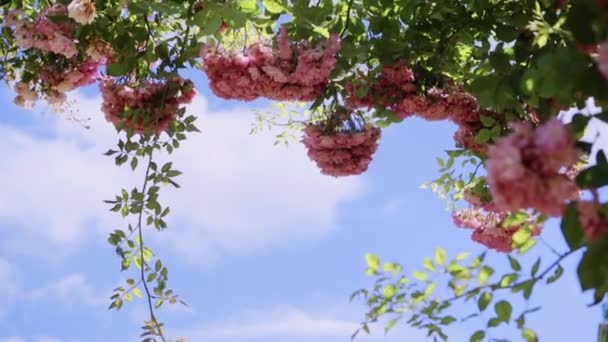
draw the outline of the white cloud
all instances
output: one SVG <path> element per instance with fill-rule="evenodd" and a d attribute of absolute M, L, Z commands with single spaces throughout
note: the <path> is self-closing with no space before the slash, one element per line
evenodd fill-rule
<path fill-rule="evenodd" d="M 43 336 L 38 336 L 29 341 L 34 342 L 62 342 L 63 340 L 59 338 L 55 337 Z M 10 337 L 8 338 L 3 338 L 5 339 L 0 338 L 0 342 L 27 342 L 28 340 L 25 339 L 21 337 Z"/>
<path fill-rule="evenodd" d="M 313 315 L 304 311 L 288 306 L 274 308 L 271 312 L 255 311 L 244 313 L 239 317 L 220 322 L 212 323 L 200 328 L 189 331 L 184 331 L 181 335 L 187 337 L 188 340 L 200 340 L 230 338 L 248 338 L 290 336 L 307 337 L 348 337 L 357 329 L 358 325 L 351 321 L 338 319 L 325 315 Z"/>
<path fill-rule="evenodd" d="M 168 246 L 189 260 L 199 263 L 227 253 L 240 253 L 295 239 L 323 237 L 336 227 L 336 208 L 341 202 L 354 198 L 363 191 L 361 178 L 335 179 L 322 176 L 306 156 L 301 144 L 295 144 L 288 149 L 273 146 L 274 134 L 248 135 L 253 118 L 248 108 L 229 113 L 207 113 L 205 100 L 200 96 L 188 110 L 199 115 L 198 126 L 203 132 L 184 142 L 174 157 L 174 167 L 184 172 L 180 179 L 181 189 L 170 189 L 162 194 L 161 201 L 172 206 L 171 228 L 160 237 Z M 91 130 L 85 130 L 64 119 L 38 115 L 37 122 L 55 137 L 42 139 L 16 128 L 0 124 L 0 133 L 3 137 L 0 152 L 9 163 L 3 164 L 3 175 L 0 179 L 0 205 L 1 229 L 9 229 L 19 239 L 5 244 L 15 252 L 39 252 L 40 242 L 51 243 L 46 248 L 56 247 L 54 256 L 68 251 L 93 233 L 93 238 L 106 240 L 100 235 L 122 223 L 101 201 L 110 198 L 123 187 L 130 188 L 140 184 L 139 173 L 133 174 L 125 168 L 117 169 L 111 159 L 100 154 L 116 145 L 116 131 L 104 121 L 99 109 L 99 99 L 77 96 L 79 112 L 91 117 Z"/>
<path fill-rule="evenodd" d="M 32 341 L 37 342 L 61 342 L 63 341 L 59 338 L 54 337 L 40 336 L 42 337 L 37 337 Z"/>
<path fill-rule="evenodd" d="M 46 299 L 50 299 L 61 302 L 64 305 L 68 304 L 73 305 L 85 305 L 91 307 L 102 307 L 108 304 L 107 298 L 100 296 L 82 274 L 70 274 L 48 285 L 30 292 L 25 295 L 28 300 L 35 301 Z"/>
<path fill-rule="evenodd" d="M 353 315 L 353 308 L 339 307 L 328 307 L 317 310 L 307 310 L 287 305 L 281 305 L 267 310 L 245 311 L 237 314 L 227 319 L 206 324 L 195 328 L 178 331 L 174 336 L 182 336 L 188 341 L 202 341 L 206 340 L 221 341 L 289 341 L 293 340 L 302 341 L 348 341 L 350 336 L 361 326 Z M 357 341 L 367 342 L 376 341 L 390 342 L 395 341 L 426 341 L 424 332 L 400 326 L 395 327 L 391 333 L 385 337 L 380 326 L 373 326 L 371 335 L 367 335 L 363 332 L 357 336 Z"/>

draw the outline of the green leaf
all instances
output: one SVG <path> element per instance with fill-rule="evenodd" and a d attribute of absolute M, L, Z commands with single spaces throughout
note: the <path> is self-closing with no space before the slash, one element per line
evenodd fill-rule
<path fill-rule="evenodd" d="M 480 311 L 484 311 L 487 308 L 493 297 L 492 293 L 490 292 L 484 292 L 479 296 L 478 303 L 478 307 Z"/>
<path fill-rule="evenodd" d="M 522 336 L 526 341 L 527 342 L 537 342 L 538 340 L 536 333 L 532 330 L 528 328 L 526 328 L 522 330 Z"/>
<path fill-rule="evenodd" d="M 562 276 L 563 272 L 563 267 L 560 265 L 558 265 L 553 275 L 547 279 L 547 284 L 550 284 L 556 281 Z"/>
<path fill-rule="evenodd" d="M 132 66 L 128 63 L 124 61 L 120 62 L 116 62 L 111 64 L 107 67 L 107 75 L 112 76 L 116 77 L 124 75 L 131 70 Z"/>
<path fill-rule="evenodd" d="M 435 267 L 430 259 L 431 258 L 425 258 L 423 264 L 424 268 L 431 272 L 435 272 L 436 271 Z"/>
<path fill-rule="evenodd" d="M 130 165 L 132 170 L 135 170 L 137 167 L 138 163 L 138 159 L 135 157 L 134 156 L 131 160 L 131 161 Z"/>
<path fill-rule="evenodd" d="M 134 295 L 138 298 L 142 298 L 142 294 L 140 289 L 138 288 L 133 288 L 132 292 L 133 292 Z"/>
<path fill-rule="evenodd" d="M 392 298 L 396 295 L 397 291 L 396 287 L 395 286 L 391 284 L 384 287 L 382 292 L 384 297 L 387 299 L 391 299 Z"/>
<path fill-rule="evenodd" d="M 502 322 L 496 317 L 495 317 L 488 320 L 487 325 L 488 328 L 493 327 L 497 327 Z"/>
<path fill-rule="evenodd" d="M 564 213 L 561 223 L 561 230 L 565 240 L 571 250 L 575 250 L 583 246 L 584 242 L 584 234 L 580 222 L 578 215 L 578 211 L 576 207 L 576 203 L 574 202 L 568 205 Z"/>
<path fill-rule="evenodd" d="M 257 2 L 256 0 L 241 0 L 237 2 L 239 7 L 245 12 L 250 13 L 255 13 L 258 11 Z"/>
<path fill-rule="evenodd" d="M 379 257 L 375 255 L 370 253 L 366 253 L 365 256 L 366 261 L 368 269 L 368 271 L 375 273 L 377 272 L 380 266 L 380 261 Z"/>
<path fill-rule="evenodd" d="M 512 307 L 510 303 L 504 300 L 500 300 L 502 301 L 497 302 L 494 307 L 497 315 L 497 318 L 501 321 L 508 323 L 510 321 L 512 312 Z"/>
<path fill-rule="evenodd" d="M 321 26 L 318 26 L 313 24 L 313 32 L 315 32 L 319 34 L 325 38 L 329 38 L 330 36 L 330 32 L 325 28 Z"/>
<path fill-rule="evenodd" d="M 278 1 L 274 0 L 262 0 L 262 3 L 267 11 L 271 13 L 280 13 L 286 11 L 285 7 Z"/>
<path fill-rule="evenodd" d="M 584 254 L 578 266 L 577 271 L 582 290 L 595 289 L 604 290 L 608 289 L 608 270 L 605 265 L 608 265 L 608 253 L 605 252 L 608 250 L 608 236 L 604 236 L 589 244 L 588 248 Z"/>
<path fill-rule="evenodd" d="M 478 330 L 472 334 L 470 338 L 470 342 L 482 342 L 486 335 L 484 331 L 482 330 Z"/>
<path fill-rule="evenodd" d="M 505 288 L 510 286 L 518 277 L 519 275 L 516 273 L 510 273 L 512 274 L 507 274 L 502 277 L 500 283 L 499 283 L 501 287 Z"/>
<path fill-rule="evenodd" d="M 440 324 L 445 325 L 450 325 L 450 324 L 455 322 L 456 320 L 457 319 L 452 316 L 447 316 L 443 318 L 442 318 L 440 322 Z"/>
<path fill-rule="evenodd" d="M 481 268 L 478 275 L 478 281 L 480 285 L 485 285 L 487 281 L 492 275 L 494 273 L 494 269 L 489 266 L 485 265 L 481 267 Z"/>
<path fill-rule="evenodd" d="M 512 270 L 517 271 L 521 271 L 521 266 L 519 262 L 514 258 L 510 255 L 507 255 L 511 266 Z"/>
<path fill-rule="evenodd" d="M 443 265 L 445 264 L 446 256 L 446 252 L 443 248 L 439 247 L 435 249 L 435 262 L 439 265 Z"/>
<path fill-rule="evenodd" d="M 162 264 L 161 260 L 157 260 L 155 264 L 155 271 L 158 272 L 161 270 L 162 266 Z"/>
<path fill-rule="evenodd" d="M 531 271 L 531 276 L 534 277 L 535 277 L 538 272 L 538 271 L 540 267 L 541 262 L 541 258 L 539 256 L 536 261 L 533 265 Z"/>
<path fill-rule="evenodd" d="M 384 329 L 386 334 L 390 331 L 399 320 L 400 319 L 399 317 L 397 318 L 391 319 L 386 325 Z"/>
<path fill-rule="evenodd" d="M 466 259 L 470 254 L 469 252 L 462 252 L 458 254 L 457 255 L 455 259 L 457 261 L 461 261 Z"/>
<path fill-rule="evenodd" d="M 161 172 L 164 173 L 169 172 L 167 171 L 171 170 L 172 164 L 172 162 L 167 162 L 169 163 L 164 164 L 162 168 L 161 167 Z"/>
<path fill-rule="evenodd" d="M 512 292 L 515 293 L 522 291 L 523 291 L 523 295 L 525 299 L 529 299 L 532 292 L 534 286 L 537 280 L 535 279 L 530 279 L 528 280 L 518 284 L 512 288 Z"/>
<path fill-rule="evenodd" d="M 490 117 L 482 115 L 480 116 L 480 120 L 483 126 L 486 127 L 491 127 L 495 125 L 496 121 L 496 120 L 491 117 Z"/>
<path fill-rule="evenodd" d="M 414 271 L 416 272 L 413 272 L 413 277 L 417 279 L 417 280 L 424 281 L 428 280 L 428 275 L 426 273 L 418 271 Z"/>

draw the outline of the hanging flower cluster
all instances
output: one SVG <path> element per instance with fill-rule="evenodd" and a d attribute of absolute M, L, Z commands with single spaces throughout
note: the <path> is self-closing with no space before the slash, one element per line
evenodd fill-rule
<path fill-rule="evenodd" d="M 140 134 L 145 132 L 158 133 L 165 131 L 176 117 L 181 105 L 190 103 L 197 93 L 192 81 L 176 77 L 168 81 L 158 82 L 146 81 L 134 87 L 116 83 L 114 79 L 106 77 L 101 80 L 99 85 L 102 95 L 102 107 L 106 120 L 126 130 L 131 129 Z"/>
<path fill-rule="evenodd" d="M 502 114 L 480 108 L 475 97 L 450 83 L 443 87 L 431 87 L 423 91 L 417 86 L 414 72 L 403 61 L 391 66 L 383 66 L 378 78 L 370 82 L 360 78 L 356 78 L 346 83 L 346 103 L 349 108 L 364 108 L 381 107 L 393 111 L 402 119 L 415 115 L 429 121 L 450 120 L 459 126 L 454 138 L 458 145 L 477 153 L 485 154 L 487 148 L 485 144 L 474 143 L 474 137 L 483 126 L 481 122 L 481 115 L 502 121 Z"/>
<path fill-rule="evenodd" d="M 87 57 L 79 54 L 76 40 L 74 36 L 76 24 L 72 19 L 82 24 L 85 18 L 88 24 L 96 17 L 94 4 L 89 0 L 74 0 L 69 6 L 55 5 L 48 8 L 33 18 L 28 18 L 19 10 L 9 10 L 6 16 L 5 25 L 10 28 L 15 39 L 16 45 L 24 49 L 32 49 L 30 56 L 36 60 L 26 72 L 22 72 L 21 78 L 14 83 L 13 87 L 17 95 L 14 100 L 17 105 L 28 108 L 32 106 L 37 100 L 43 98 L 54 108 L 59 109 L 65 102 L 67 98 L 66 93 L 76 88 L 94 83 L 97 77 L 100 66 L 106 63 L 113 53 L 108 43 L 96 38 L 90 39 L 86 52 Z"/>
<path fill-rule="evenodd" d="M 345 86 L 347 91 L 346 106 L 351 109 L 355 109 L 362 108 L 369 109 L 380 106 L 398 112 L 397 104 L 410 95 L 415 93 L 417 88 L 414 82 L 415 78 L 413 72 L 406 64 L 402 62 L 394 65 L 387 66 L 383 66 L 380 75 L 374 80 L 370 82 L 361 76 L 347 82 Z M 398 114 L 403 118 L 409 116 L 402 112 Z"/>
<path fill-rule="evenodd" d="M 50 58 L 54 63 L 44 63 L 39 69 L 35 78 L 31 78 L 26 81 L 22 80 L 16 83 L 13 88 L 17 94 L 14 100 L 16 104 L 27 108 L 32 106 L 34 102 L 40 98 L 44 98 L 49 105 L 57 108 L 62 106 L 65 102 L 67 98 L 66 93 L 74 89 L 94 83 L 97 77 L 101 63 L 89 58 L 81 62 L 76 58 L 67 59 L 61 56 L 54 55 L 58 58 Z"/>
<path fill-rule="evenodd" d="M 525 226 L 533 226 L 531 236 L 536 236 L 540 234 L 542 230 L 542 225 L 536 223 L 536 217 L 531 217 L 521 224 L 505 226 L 505 221 L 509 213 L 502 211 L 492 202 L 485 202 L 473 194 L 467 189 L 464 195 L 466 201 L 470 204 L 469 208 L 452 212 L 453 221 L 458 227 L 473 230 L 471 237 L 473 241 L 475 241 L 489 248 L 501 252 L 508 253 L 513 250 L 513 236 L 517 231 Z"/>
<path fill-rule="evenodd" d="M 48 8 L 36 17 L 32 19 L 26 17 L 18 10 L 10 10 L 7 15 L 5 23 L 8 27 L 12 27 L 16 45 L 24 49 L 36 48 L 42 51 L 50 52 L 63 55 L 69 59 L 78 53 L 76 41 L 74 37 L 75 23 L 67 18 L 68 12 L 66 6 L 60 5 L 55 5 Z"/>
<path fill-rule="evenodd" d="M 512 211 L 533 208 L 549 216 L 561 216 L 566 201 L 578 198 L 579 191 L 571 176 L 567 175 L 565 171 L 570 168 L 578 161 L 579 153 L 574 144 L 574 140 L 570 134 L 567 127 L 557 119 L 553 119 L 535 129 L 529 124 L 520 123 L 512 124 L 513 132 L 509 135 L 500 139 L 496 144 L 489 147 L 486 165 L 491 193 L 496 204 L 501 210 Z"/>
<path fill-rule="evenodd" d="M 361 174 L 366 171 L 378 146 L 378 141 L 381 135 L 380 129 L 364 122 L 363 118 L 355 115 L 342 115 L 338 118 L 330 118 L 328 123 L 317 125 L 310 125 L 305 128 L 302 142 L 308 150 L 308 155 L 317 165 L 323 174 L 337 177 Z"/>
<path fill-rule="evenodd" d="M 294 42 L 289 40 L 286 28 L 282 27 L 276 41 L 277 47 L 272 47 L 268 42 L 257 42 L 249 46 L 244 53 L 231 52 L 227 53 L 220 48 L 209 45 L 202 46 L 200 55 L 203 60 L 204 71 L 209 79 L 211 89 L 218 96 L 225 99 L 234 99 L 246 101 L 250 101 L 260 97 L 281 101 L 311 101 L 320 96 L 327 84 L 329 75 L 336 63 L 336 54 L 340 47 L 340 40 L 338 35 L 334 34 L 326 41 L 324 45 L 315 47 L 309 41 Z"/>

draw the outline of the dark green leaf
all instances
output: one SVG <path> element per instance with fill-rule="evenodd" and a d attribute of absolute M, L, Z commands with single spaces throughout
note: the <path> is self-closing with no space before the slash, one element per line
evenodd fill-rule
<path fill-rule="evenodd" d="M 579 220 L 577 207 L 576 206 L 576 202 L 571 202 L 567 207 L 564 213 L 561 223 L 561 230 L 565 240 L 571 250 L 575 250 L 583 246 L 584 242 L 584 234 Z"/>
<path fill-rule="evenodd" d="M 500 321 L 508 323 L 510 321 L 512 312 L 512 307 L 510 303 L 504 300 L 502 300 L 498 302 L 494 306 L 497 317 Z"/>

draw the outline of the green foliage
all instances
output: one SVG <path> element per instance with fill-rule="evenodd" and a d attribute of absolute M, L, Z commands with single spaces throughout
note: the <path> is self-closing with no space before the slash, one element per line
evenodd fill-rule
<path fill-rule="evenodd" d="M 423 266 L 428 272 L 414 271 L 411 278 L 401 275 L 402 266 L 395 267 L 396 263 L 387 263 L 383 273 L 379 270 L 381 262 L 378 256 L 370 254 L 365 255 L 368 268 L 367 275 L 376 278 L 372 289 L 362 289 L 352 294 L 351 300 L 357 298 L 365 303 L 369 309 L 359 330 L 355 332 L 354 337 L 361 331 L 369 332 L 371 324 L 386 318 L 385 332 L 391 330 L 397 322 L 404 322 L 412 327 L 426 331 L 428 335 L 443 340 L 447 339 L 446 328 L 451 324 L 477 317 L 481 318 L 485 311 L 487 318 L 485 330 L 478 330 L 471 333 L 470 341 L 483 341 L 490 330 L 503 324 L 516 327 L 526 341 L 536 341 L 536 333 L 524 324 L 526 316 L 540 310 L 540 306 L 520 311 L 510 300 L 513 294 L 521 293 L 526 301 L 530 301 L 535 285 L 546 278 L 546 284 L 551 284 L 558 280 L 563 272 L 561 261 L 573 253 L 572 251 L 561 255 L 542 271 L 540 257 L 531 265 L 524 264 L 511 254 L 506 258 L 512 272 L 503 274 L 494 278 L 495 269 L 485 262 L 485 252 L 473 258 L 467 253 L 461 253 L 451 260 L 447 261 L 445 249 L 438 248 L 435 255 L 438 259 L 434 264 L 429 257 L 424 259 Z M 469 309 L 475 310 L 472 314 L 462 315 Z M 491 306 L 493 314 L 487 315 Z"/>

